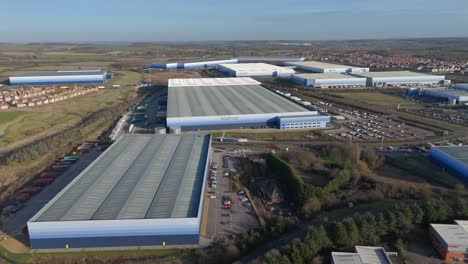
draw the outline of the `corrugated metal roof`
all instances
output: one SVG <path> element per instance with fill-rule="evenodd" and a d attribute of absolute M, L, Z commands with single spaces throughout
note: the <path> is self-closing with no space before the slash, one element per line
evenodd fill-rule
<path fill-rule="evenodd" d="M 196 217 L 198 210 L 209 143 L 209 135 L 204 136 L 194 135 L 125 135 L 115 143 L 58 195 L 51 204 L 46 205 L 46 209 L 39 215 L 35 221 L 107 220 L 119 219 L 165 218 L 176 217 Z"/>
<path fill-rule="evenodd" d="M 351 69 L 349 68 L 357 69 L 366 68 L 367 70 L 367 67 L 363 67 L 344 65 L 336 64 L 323 62 L 317 61 L 304 61 L 300 62 L 286 62 L 285 65 L 295 66 L 300 67 L 310 67 L 322 69 Z"/>
<path fill-rule="evenodd" d="M 448 245 L 459 245 L 468 246 L 468 231 L 463 228 L 463 223 L 461 220 L 460 223 L 456 224 L 431 224 L 431 226 Z"/>
<path fill-rule="evenodd" d="M 293 75 L 304 79 L 358 79 L 360 78 L 352 75 L 337 73 L 307 73 L 305 74 L 295 74 Z M 366 79 L 364 78 L 363 78 L 364 80 Z"/>
<path fill-rule="evenodd" d="M 279 62 L 287 62 L 300 61 L 304 61 L 305 57 L 295 57 L 277 56 L 241 56 L 233 59 L 236 59 L 240 62 L 256 62 L 260 61 Z"/>
<path fill-rule="evenodd" d="M 106 71 L 100 70 L 78 70 L 74 71 L 65 71 L 45 72 L 31 72 L 19 74 L 13 77 L 39 77 L 44 76 L 42 77 L 53 76 L 70 76 L 91 75 L 102 75 L 106 73 Z"/>
<path fill-rule="evenodd" d="M 356 246 L 355 248 L 357 253 L 336 252 L 332 252 L 333 263 L 338 264 L 393 264 L 387 255 L 387 254 L 384 248 L 380 247 Z"/>
<path fill-rule="evenodd" d="M 263 72 L 267 71 L 276 72 L 274 71 L 283 72 L 294 73 L 294 70 L 289 68 L 277 66 L 275 65 L 264 63 L 240 63 L 238 64 L 221 64 L 219 65 L 223 67 L 229 69 L 238 73 L 249 72 Z"/>
<path fill-rule="evenodd" d="M 168 83 L 168 87 L 180 87 L 201 86 L 212 86 L 235 85 L 257 85 L 261 84 L 261 83 L 249 77 L 234 77 L 230 78 L 196 78 L 174 79 L 169 79 Z"/>
<path fill-rule="evenodd" d="M 468 146 L 435 146 L 437 147 L 432 147 L 439 150 L 449 156 L 461 162 L 466 165 L 468 165 Z"/>
<path fill-rule="evenodd" d="M 377 78 L 384 77 L 437 77 L 444 78 L 444 76 L 438 75 L 433 75 L 415 72 L 407 71 L 386 71 L 382 72 L 371 72 L 355 73 L 355 75 L 365 77 Z"/>
<path fill-rule="evenodd" d="M 182 87 L 169 87 L 168 98 L 168 118 L 181 117 L 212 116 L 237 115 L 294 112 L 308 112 L 309 110 L 289 100 L 274 93 L 259 85 L 227 85 L 223 86 L 212 86 Z"/>
<path fill-rule="evenodd" d="M 379 247 L 355 246 L 356 250 L 356 251 L 359 255 L 361 259 L 363 264 L 391 264 L 391 262 L 388 257 L 384 248 L 380 247 Z"/>
<path fill-rule="evenodd" d="M 355 253 L 337 252 L 332 252 L 333 263 L 336 264 L 363 264 L 360 257 L 359 258 L 359 254 Z"/>

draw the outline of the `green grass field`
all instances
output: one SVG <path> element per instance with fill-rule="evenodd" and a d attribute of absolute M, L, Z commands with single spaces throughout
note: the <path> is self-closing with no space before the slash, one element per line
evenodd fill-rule
<path fill-rule="evenodd" d="M 27 253 L 12 253 L 2 247 L 0 247 L 0 263 L 24 263 L 28 262 L 31 259 L 32 255 Z M 6 261 L 7 262 L 2 262 L 2 259 Z"/>
<path fill-rule="evenodd" d="M 45 60 L 72 60 L 77 61 L 81 60 L 90 61 L 95 60 L 93 61 L 106 60 L 110 60 L 115 59 L 115 56 L 111 55 L 99 54 L 43 54 L 38 56 L 38 59 Z"/>
<path fill-rule="evenodd" d="M 154 256 L 164 258 L 170 258 L 173 260 L 180 258 L 179 249 L 158 249 L 136 250 L 116 250 L 94 251 L 66 251 L 62 252 L 42 253 L 12 253 L 2 247 L 0 247 L 0 263 L 3 263 L 1 259 L 8 261 L 5 263 L 26 263 L 29 261 L 37 259 L 42 260 L 46 262 L 48 257 L 56 257 L 65 256 L 75 258 L 80 258 L 88 256 L 93 257 L 101 258 L 105 261 L 106 257 L 109 257 L 121 255 L 143 255 Z"/>
<path fill-rule="evenodd" d="M 0 112 L 0 148 L 23 141 L 30 139 L 37 138 L 59 131 L 68 126 L 75 124 L 83 117 L 93 112 L 103 109 L 119 100 L 126 98 L 127 95 L 131 88 L 121 88 L 117 89 L 106 89 L 83 96 L 72 98 L 56 103 L 36 107 L 24 108 L 20 111 L 10 111 Z"/>
<path fill-rule="evenodd" d="M 23 115 L 27 113 L 28 112 L 22 111 L 7 111 L 3 112 L 0 112 L 0 124 L 1 124 L 5 123 L 10 122 Z"/>
<path fill-rule="evenodd" d="M 140 73 L 131 71 L 116 71 L 118 72 L 113 72 L 113 78 L 109 81 L 109 85 L 120 85 L 124 86 L 129 85 L 140 84 L 142 81 L 142 76 Z"/>
<path fill-rule="evenodd" d="M 381 106 L 398 105 L 396 104 L 407 105 L 419 105 L 416 103 L 396 96 L 388 95 L 383 93 L 375 92 L 362 92 L 350 93 L 347 92 L 343 93 L 335 93 L 335 95 L 341 97 L 354 100 L 361 102 L 365 102 L 369 104 Z"/>
<path fill-rule="evenodd" d="M 279 141 L 313 139 L 317 137 L 316 131 L 310 130 L 287 131 L 275 130 L 277 131 L 267 130 L 246 130 L 244 131 L 226 131 L 224 137 L 241 138 L 246 138 L 254 140 L 277 140 Z"/>
<path fill-rule="evenodd" d="M 439 167 L 433 163 L 427 158 L 423 157 L 398 157 L 400 158 L 395 158 L 390 161 L 389 164 L 414 176 L 430 183 L 440 185 L 445 187 L 452 188 L 457 184 L 463 183 L 455 177 L 450 175 Z"/>

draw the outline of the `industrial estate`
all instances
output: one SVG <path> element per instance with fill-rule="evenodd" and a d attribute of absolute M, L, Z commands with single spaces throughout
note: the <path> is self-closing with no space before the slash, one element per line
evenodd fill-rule
<path fill-rule="evenodd" d="M 118 263 L 113 257 L 130 251 L 138 257 L 134 262 L 213 263 L 376 263 L 443 263 L 429 261 L 465 262 L 468 258 L 468 192 L 466 188 L 468 173 L 468 86 L 464 73 L 440 73 L 406 68 L 378 67 L 370 63 L 349 63 L 348 55 L 333 59 L 338 51 L 322 57 L 303 52 L 309 45 L 286 45 L 282 43 L 271 52 L 242 57 L 242 48 L 227 58 L 228 50 L 196 61 L 196 49 L 185 50 L 190 56 L 171 55 L 172 60 L 112 63 L 63 63 L 63 67 L 52 65 L 36 70 L 25 69 L 6 71 L 0 93 L 0 146 L 0 163 L 11 178 L 2 182 L 2 237 L 0 248 L 9 249 L 21 244 L 21 255 L 42 262 L 59 263 L 60 254 L 71 252 L 70 261 L 77 261 L 76 256 L 98 256 L 104 250 L 103 262 Z M 51 133 L 48 128 L 59 129 L 59 133 Z M 140 54 L 142 47 L 130 54 Z"/>

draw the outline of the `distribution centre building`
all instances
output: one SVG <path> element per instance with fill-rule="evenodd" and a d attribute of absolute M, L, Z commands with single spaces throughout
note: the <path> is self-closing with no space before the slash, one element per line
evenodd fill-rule
<path fill-rule="evenodd" d="M 249 78 L 237 78 L 210 78 L 188 79 L 170 79 L 168 87 L 168 110 L 166 122 L 168 127 L 180 127 L 182 131 L 207 130 L 250 128 L 271 128 L 288 129 L 311 128 L 325 128 L 330 121 L 330 116 L 321 115 L 316 111 L 311 111 L 295 102 L 288 99 L 261 86 L 259 82 Z"/>
<path fill-rule="evenodd" d="M 200 233 L 211 144 L 210 135 L 177 135 L 136 134 L 122 136 L 37 213 L 27 222 L 32 249 L 56 248 L 67 248 L 133 246 L 188 245 L 198 244 Z"/>
<path fill-rule="evenodd" d="M 435 248 L 438 253 L 443 257 L 444 261 L 451 262 L 449 263 L 456 262 L 465 263 L 468 258 L 468 221 L 464 221 L 456 220 L 456 224 L 430 224 L 431 241 Z"/>
<path fill-rule="evenodd" d="M 15 76 L 9 77 L 10 85 L 42 85 L 65 84 L 72 84 L 95 83 L 101 83 L 106 82 L 107 78 L 107 72 L 102 70 L 66 70 L 68 71 L 45 72 L 35 72 L 20 74 Z"/>
<path fill-rule="evenodd" d="M 460 84 L 456 84 L 454 87 L 454 88 L 468 91 L 468 83 L 458 83 Z"/>
<path fill-rule="evenodd" d="M 380 87 L 391 86 L 399 86 L 403 85 L 407 86 L 424 85 L 436 85 L 445 82 L 445 76 L 439 75 L 432 75 L 426 74 L 407 71 L 386 71 L 384 72 L 369 72 L 357 73 L 353 74 L 359 77 L 363 77 L 367 79 L 367 86 L 376 86 Z"/>
<path fill-rule="evenodd" d="M 231 64 L 238 63 L 238 59 L 229 59 L 225 60 L 211 60 L 207 61 L 189 62 L 176 62 L 158 63 L 154 63 L 148 66 L 146 69 L 194 69 L 207 68 L 216 66 L 220 64 Z"/>
<path fill-rule="evenodd" d="M 241 56 L 233 59 L 237 59 L 239 63 L 254 62 L 276 62 L 280 63 L 285 62 L 296 62 L 303 61 L 306 59 L 303 57 L 293 57 L 273 56 Z"/>
<path fill-rule="evenodd" d="M 457 105 L 455 104 L 463 105 L 468 104 L 468 90 L 466 91 L 458 89 L 442 88 L 438 88 L 434 89 L 423 89 L 422 91 L 422 95 L 430 97 L 439 98 L 447 102 L 452 105 Z"/>
<path fill-rule="evenodd" d="M 433 146 L 430 150 L 430 155 L 432 159 L 439 163 L 448 168 L 452 171 L 464 177 L 468 178 L 468 146 Z"/>
<path fill-rule="evenodd" d="M 364 67 L 360 67 L 344 65 L 335 64 L 313 61 L 304 61 L 300 62 L 285 62 L 284 65 L 289 66 L 293 66 L 297 69 L 310 72 L 321 73 L 353 73 L 368 72 L 370 68 Z"/>
<path fill-rule="evenodd" d="M 340 88 L 357 87 L 361 87 L 366 86 L 366 78 L 361 78 L 354 76 L 346 74 L 336 73 L 313 73 L 309 74 L 292 74 L 292 80 L 297 83 L 303 85 L 307 87 L 322 88 Z"/>
<path fill-rule="evenodd" d="M 382 247 L 357 246 L 355 245 L 356 253 L 341 252 L 332 252 L 332 264 L 392 264 L 392 262 L 388 255 L 387 251 Z"/>
<path fill-rule="evenodd" d="M 285 77 L 289 78 L 289 77 L 296 72 L 292 69 L 264 63 L 241 63 L 237 64 L 221 64 L 217 66 L 218 70 L 230 76 L 239 77 Z"/>

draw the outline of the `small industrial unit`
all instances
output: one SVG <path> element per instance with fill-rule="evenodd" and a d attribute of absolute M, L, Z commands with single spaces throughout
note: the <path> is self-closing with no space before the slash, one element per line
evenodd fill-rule
<path fill-rule="evenodd" d="M 444 84 L 445 80 L 445 76 L 439 75 L 432 75 L 426 74 L 407 71 L 387 71 L 383 72 L 372 72 L 352 73 L 358 77 L 362 77 L 367 79 L 367 86 L 375 86 L 379 87 L 392 86 L 408 86 L 429 85 L 433 85 Z"/>
<path fill-rule="evenodd" d="M 456 224 L 430 224 L 431 241 L 438 253 L 443 257 L 444 261 L 451 262 L 449 263 L 456 262 L 465 263 L 468 258 L 468 221 L 464 221 L 456 220 Z"/>
<path fill-rule="evenodd" d="M 382 247 L 358 246 L 355 245 L 356 253 L 341 252 L 332 252 L 332 264 L 392 264 L 392 262 L 388 255 L 387 251 Z"/>
<path fill-rule="evenodd" d="M 265 63 L 240 63 L 238 64 L 221 64 L 217 66 L 217 69 L 222 72 L 229 76 L 238 77 L 280 77 L 287 78 L 292 77 L 290 76 L 296 72 L 292 69 L 288 68 Z"/>
<path fill-rule="evenodd" d="M 366 86 L 366 78 L 361 78 L 346 74 L 336 73 L 313 73 L 309 74 L 292 74 L 292 80 L 297 83 L 303 85 L 307 87 L 322 88 L 343 88 L 358 87 L 362 87 Z"/>
<path fill-rule="evenodd" d="M 313 61 L 302 61 L 300 62 L 285 62 L 284 65 L 288 66 L 292 66 L 299 70 L 317 73 L 354 73 L 369 72 L 369 68 L 365 67 L 360 67 L 344 65 L 335 64 Z"/>
<path fill-rule="evenodd" d="M 288 99 L 286 97 L 262 87 L 260 82 L 248 77 L 239 77 L 237 78 L 210 78 L 188 79 L 170 79 L 168 87 L 168 110 L 166 122 L 168 127 L 180 127 L 182 131 L 211 130 L 250 128 L 272 128 L 289 129 L 312 128 L 325 128 L 330 121 L 330 117 L 308 109 L 298 103 Z"/>
<path fill-rule="evenodd" d="M 136 134 L 122 136 L 96 160 L 49 202 L 34 216 L 27 222 L 32 249 L 135 246 L 188 245 L 198 244 L 202 218 L 211 140 L 209 135 L 173 135 Z"/>
<path fill-rule="evenodd" d="M 437 162 L 451 170 L 451 171 L 464 177 L 464 178 L 468 178 L 468 146 L 436 146 L 430 148 L 430 157 Z"/>
<path fill-rule="evenodd" d="M 103 83 L 107 81 L 107 72 L 102 70 L 72 70 L 68 71 L 44 72 L 38 72 L 26 73 L 10 77 L 9 76 L 9 81 L 10 85 L 18 86 L 19 85 L 42 85 L 65 84 L 75 84 L 98 83 Z"/>
<path fill-rule="evenodd" d="M 228 59 L 224 60 L 214 60 L 204 61 L 182 62 L 173 62 L 157 63 L 153 63 L 145 68 L 149 70 L 154 69 L 165 70 L 186 69 L 196 69 L 207 68 L 216 66 L 220 64 L 231 64 L 238 63 L 238 59 Z"/>

